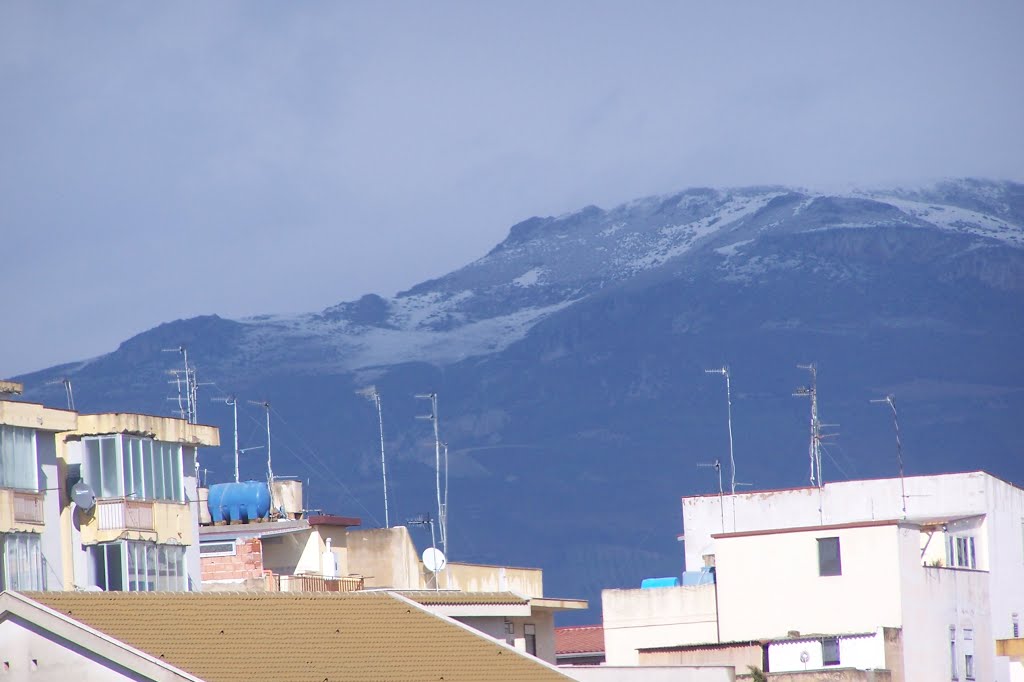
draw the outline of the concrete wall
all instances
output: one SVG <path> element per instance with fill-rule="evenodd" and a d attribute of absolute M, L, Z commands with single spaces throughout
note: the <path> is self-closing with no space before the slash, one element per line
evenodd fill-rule
<path fill-rule="evenodd" d="M 471 592 L 496 592 L 511 591 L 530 598 L 543 598 L 543 581 L 541 569 L 507 567 L 459 563 L 450 563 L 441 580 L 441 587 L 447 589 L 454 589 Z"/>
<path fill-rule="evenodd" d="M 643 666 L 658 665 L 664 666 L 668 665 L 703 666 L 701 665 L 730 666 L 734 667 L 739 671 L 746 671 L 749 665 L 764 669 L 764 650 L 760 644 L 750 644 L 746 645 L 724 646 L 719 647 L 715 646 L 682 650 L 643 651 L 639 652 L 639 664 Z"/>
<path fill-rule="evenodd" d="M 1024 629 L 1024 574 L 1024 491 L 997 479 L 989 477 L 986 481 L 988 506 L 987 531 L 987 557 L 990 574 L 991 612 L 991 630 L 994 639 L 1013 638 L 1012 617 L 1015 612 Z"/>
<path fill-rule="evenodd" d="M 639 648 L 652 648 L 718 641 L 716 626 L 715 584 L 648 589 L 606 590 L 602 591 L 602 605 L 606 660 L 609 665 L 639 665 Z"/>
<path fill-rule="evenodd" d="M 583 682 L 732 682 L 736 679 L 734 669 L 730 667 L 708 666 L 699 667 L 667 666 L 624 667 L 601 665 L 603 666 L 559 666 L 560 671 L 571 678 Z"/>
<path fill-rule="evenodd" d="M 506 641 L 506 623 L 513 624 L 512 645 L 518 650 L 526 652 L 525 625 L 530 624 L 535 626 L 537 648 L 536 657 L 554 665 L 556 661 L 554 631 L 554 618 L 551 612 L 538 611 L 529 616 L 519 617 L 505 617 L 497 616 L 471 617 L 453 616 L 454 619 L 499 641 Z"/>
<path fill-rule="evenodd" d="M 767 678 L 772 682 L 895 682 L 889 670 L 871 670 L 839 669 L 837 670 L 821 670 L 802 672 L 768 673 Z M 752 679 L 748 674 L 736 679 L 747 681 Z M 921 682 L 930 682 L 928 679 Z"/>
<path fill-rule="evenodd" d="M 820 493 L 821 513 L 817 488 L 739 493 L 725 497 L 725 532 L 744 531 L 903 518 L 900 479 L 828 482 Z M 990 487 L 994 490 L 1000 482 L 981 472 L 905 478 L 908 517 L 928 517 L 985 513 L 988 508 L 987 495 Z M 682 503 L 685 538 L 685 564 L 688 570 L 698 570 L 703 564 L 702 555 L 715 553 L 711 535 L 723 532 L 718 496 L 684 497 Z M 1024 497 L 1021 491 L 1014 493 L 1004 489 L 1004 506 L 1017 508 L 1023 502 L 1010 502 L 1012 498 Z M 1012 546 L 1020 550 L 1020 537 Z"/>
<path fill-rule="evenodd" d="M 823 663 L 823 647 L 820 639 L 814 638 L 770 643 L 768 650 L 769 660 L 768 669 L 772 672 L 784 672 L 801 671 L 825 667 Z M 886 661 L 885 638 L 880 628 L 876 633 L 861 636 L 839 637 L 839 664 L 833 668 L 876 669 L 886 669 Z M 806 663 L 801 660 L 801 656 L 805 651 L 809 659 Z"/>
<path fill-rule="evenodd" d="M 401 525 L 386 529 L 373 529 L 353 531 L 348 532 L 347 549 L 348 574 L 365 576 L 365 588 L 390 587 L 397 589 L 423 589 L 426 585 L 426 579 L 416 549 L 406 528 Z"/>
<path fill-rule="evenodd" d="M 881 626 L 899 626 L 901 622 L 900 565 L 898 526 L 882 526 L 818 530 L 724 538 L 717 540 L 716 547 L 720 633 L 723 642 L 786 637 L 790 632 L 817 633 L 870 632 Z M 842 575 L 821 577 L 819 571 L 817 539 L 839 536 Z"/>
<path fill-rule="evenodd" d="M 71 679 L 77 682 L 127 682 L 141 679 L 124 670 L 118 670 L 113 664 L 94 655 L 86 656 L 11 619 L 0 621 L 0 665 L 9 665 L 8 671 L 0 670 L 0 679 L 12 682 L 66 682 Z"/>
<path fill-rule="evenodd" d="M 995 660 L 990 613 L 989 574 L 978 571 L 942 568 L 920 567 L 913 542 L 908 537 L 902 574 L 904 675 L 907 680 L 951 679 L 950 626 L 956 628 L 957 646 L 957 662 L 960 679 L 964 679 L 964 656 L 968 646 L 964 639 L 964 629 L 973 629 L 976 680 L 994 680 Z"/>

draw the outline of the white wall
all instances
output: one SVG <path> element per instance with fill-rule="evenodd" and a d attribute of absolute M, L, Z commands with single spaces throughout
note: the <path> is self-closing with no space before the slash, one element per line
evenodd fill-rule
<path fill-rule="evenodd" d="M 722 642 L 786 637 L 790 631 L 830 634 L 872 632 L 881 626 L 900 626 L 900 553 L 896 525 L 829 529 L 724 538 L 717 540 L 718 607 Z M 817 538 L 839 537 L 842 575 L 820 577 Z"/>
<path fill-rule="evenodd" d="M 797 639 L 792 641 L 770 643 L 768 651 L 769 661 L 768 669 L 772 672 L 786 672 L 812 670 L 823 667 L 823 650 L 820 638 L 804 640 Z M 835 668 L 878 669 L 885 669 L 884 637 L 881 629 L 870 635 L 839 638 L 839 653 L 840 663 Z M 808 660 L 805 664 L 801 659 L 801 655 L 805 650 L 809 656 Z"/>
<path fill-rule="evenodd" d="M 64 482 L 60 480 L 56 452 L 54 432 L 36 430 L 37 463 L 41 469 L 40 490 L 44 491 L 44 528 L 40 539 L 42 556 L 44 560 L 45 583 L 47 590 L 63 590 L 63 564 L 60 517 L 60 496 Z"/>
<path fill-rule="evenodd" d="M 995 661 L 994 642 L 991 632 L 989 574 L 984 572 L 920 566 L 917 551 L 912 548 L 911 530 L 904 530 L 908 535 L 901 580 L 903 597 L 902 618 L 904 623 L 903 640 L 905 674 L 907 680 L 950 680 L 950 626 L 956 627 L 959 678 L 964 680 L 964 655 L 967 648 L 962 635 L 965 629 L 973 629 L 976 673 L 976 680 L 994 680 Z"/>
<path fill-rule="evenodd" d="M 102 682 L 135 680 L 140 679 L 115 670 L 110 662 L 89 658 L 23 626 L 12 619 L 0 620 L 0 665 L 7 662 L 11 668 L 6 672 L 0 670 L 0 679 L 11 682 L 66 682 L 70 680 L 77 682 Z"/>
<path fill-rule="evenodd" d="M 995 639 L 1012 638 L 1012 613 L 1018 613 L 1022 635 L 1024 632 L 1024 559 L 1024 491 L 1023 491 L 993 477 L 986 480 L 988 496 L 988 516 L 986 523 L 988 530 L 988 556 L 990 575 L 992 634 Z"/>
<path fill-rule="evenodd" d="M 821 491 L 819 512 L 819 493 L 816 488 L 747 492 L 725 497 L 725 532 L 731 532 L 845 523 L 870 520 L 898 519 L 903 517 L 900 479 L 829 482 Z M 911 477 L 905 478 L 908 517 L 933 517 L 985 513 L 989 507 L 987 493 L 997 480 L 981 472 Z M 723 532 L 718 496 L 684 497 L 682 503 L 685 539 L 685 563 L 687 570 L 697 570 L 703 565 L 702 556 L 714 552 L 711 535 Z M 1024 503 L 1024 491 L 1016 490 L 1019 505 Z"/>
<path fill-rule="evenodd" d="M 602 606 L 606 660 L 609 665 L 639 665 L 638 649 L 717 641 L 715 594 L 715 585 L 709 585 L 621 590 L 603 590 L 602 595 Z"/>
<path fill-rule="evenodd" d="M 601 666 L 559 666 L 560 671 L 571 678 L 583 682 L 735 682 L 735 668 L 724 666 L 662 666 L 620 667 L 603 665 Z"/>

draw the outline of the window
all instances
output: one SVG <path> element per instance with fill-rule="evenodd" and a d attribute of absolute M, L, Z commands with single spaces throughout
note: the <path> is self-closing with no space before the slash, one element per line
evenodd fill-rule
<path fill-rule="evenodd" d="M 182 459 L 182 445 L 126 435 L 112 435 L 84 439 L 85 452 L 83 478 L 93 489 L 99 498 L 128 497 L 139 499 L 184 502 Z"/>
<path fill-rule="evenodd" d="M 976 679 L 975 678 L 973 630 L 965 628 L 963 632 L 965 658 L 965 679 L 970 680 Z"/>
<path fill-rule="evenodd" d="M 841 575 L 841 569 L 840 546 L 839 538 L 834 537 L 832 538 L 821 538 L 817 540 L 818 544 L 819 572 L 819 576 L 836 576 Z"/>
<path fill-rule="evenodd" d="M 45 589 L 44 563 L 41 552 L 40 535 L 32 533 L 8 533 L 0 535 L 0 590 L 12 590 L 29 591 Z"/>
<path fill-rule="evenodd" d="M 840 651 L 838 638 L 834 637 L 822 639 L 822 653 L 823 665 L 827 666 L 840 664 Z"/>
<path fill-rule="evenodd" d="M 185 569 L 185 548 L 181 546 L 165 545 L 143 542 L 126 541 L 95 545 L 89 548 L 92 560 L 93 583 L 107 591 L 187 591 L 187 575 Z"/>
<path fill-rule="evenodd" d="M 231 556 L 236 555 L 236 546 L 234 541 L 226 542 L 205 542 L 200 544 L 200 557 L 227 556 Z"/>
<path fill-rule="evenodd" d="M 536 627 L 532 624 L 524 624 L 525 645 L 526 651 L 528 654 L 536 656 L 537 652 L 536 639 Z"/>
<path fill-rule="evenodd" d="M 958 669 L 958 660 L 956 648 L 956 626 L 949 626 L 950 648 L 951 680 L 959 680 Z"/>
<path fill-rule="evenodd" d="M 975 545 L 975 538 L 972 536 L 947 536 L 946 561 L 948 567 L 970 568 L 973 569 L 977 568 Z"/>
<path fill-rule="evenodd" d="M 505 640 L 508 645 L 513 646 L 514 644 L 514 623 L 510 621 L 506 621 L 504 624 L 505 626 Z"/>
<path fill-rule="evenodd" d="M 39 491 L 39 480 L 36 453 L 35 429 L 4 425 L 0 425 L 0 488 L 10 488 Z"/>

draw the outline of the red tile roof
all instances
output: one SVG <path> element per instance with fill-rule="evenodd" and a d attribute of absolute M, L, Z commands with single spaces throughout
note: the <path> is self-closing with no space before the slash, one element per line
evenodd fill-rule
<path fill-rule="evenodd" d="M 555 629 L 555 643 L 556 655 L 587 653 L 604 653 L 604 639 L 603 626 L 599 625 L 583 626 L 560 627 Z"/>

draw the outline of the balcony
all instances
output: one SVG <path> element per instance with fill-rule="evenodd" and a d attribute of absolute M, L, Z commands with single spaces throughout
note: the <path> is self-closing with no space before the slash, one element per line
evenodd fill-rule
<path fill-rule="evenodd" d="M 15 491 L 12 496 L 13 498 L 13 517 L 15 522 L 19 523 L 40 524 L 44 524 L 44 493 L 26 492 L 21 492 Z"/>
<path fill-rule="evenodd" d="M 97 499 L 96 504 L 98 523 L 99 531 L 119 530 L 154 531 L 153 512 L 153 503 L 125 498 L 112 498 L 110 499 Z"/>
<path fill-rule="evenodd" d="M 315 575 L 280 575 L 267 572 L 266 577 L 266 591 L 281 592 L 355 592 L 363 589 L 363 577 L 355 577 L 326 578 Z"/>

